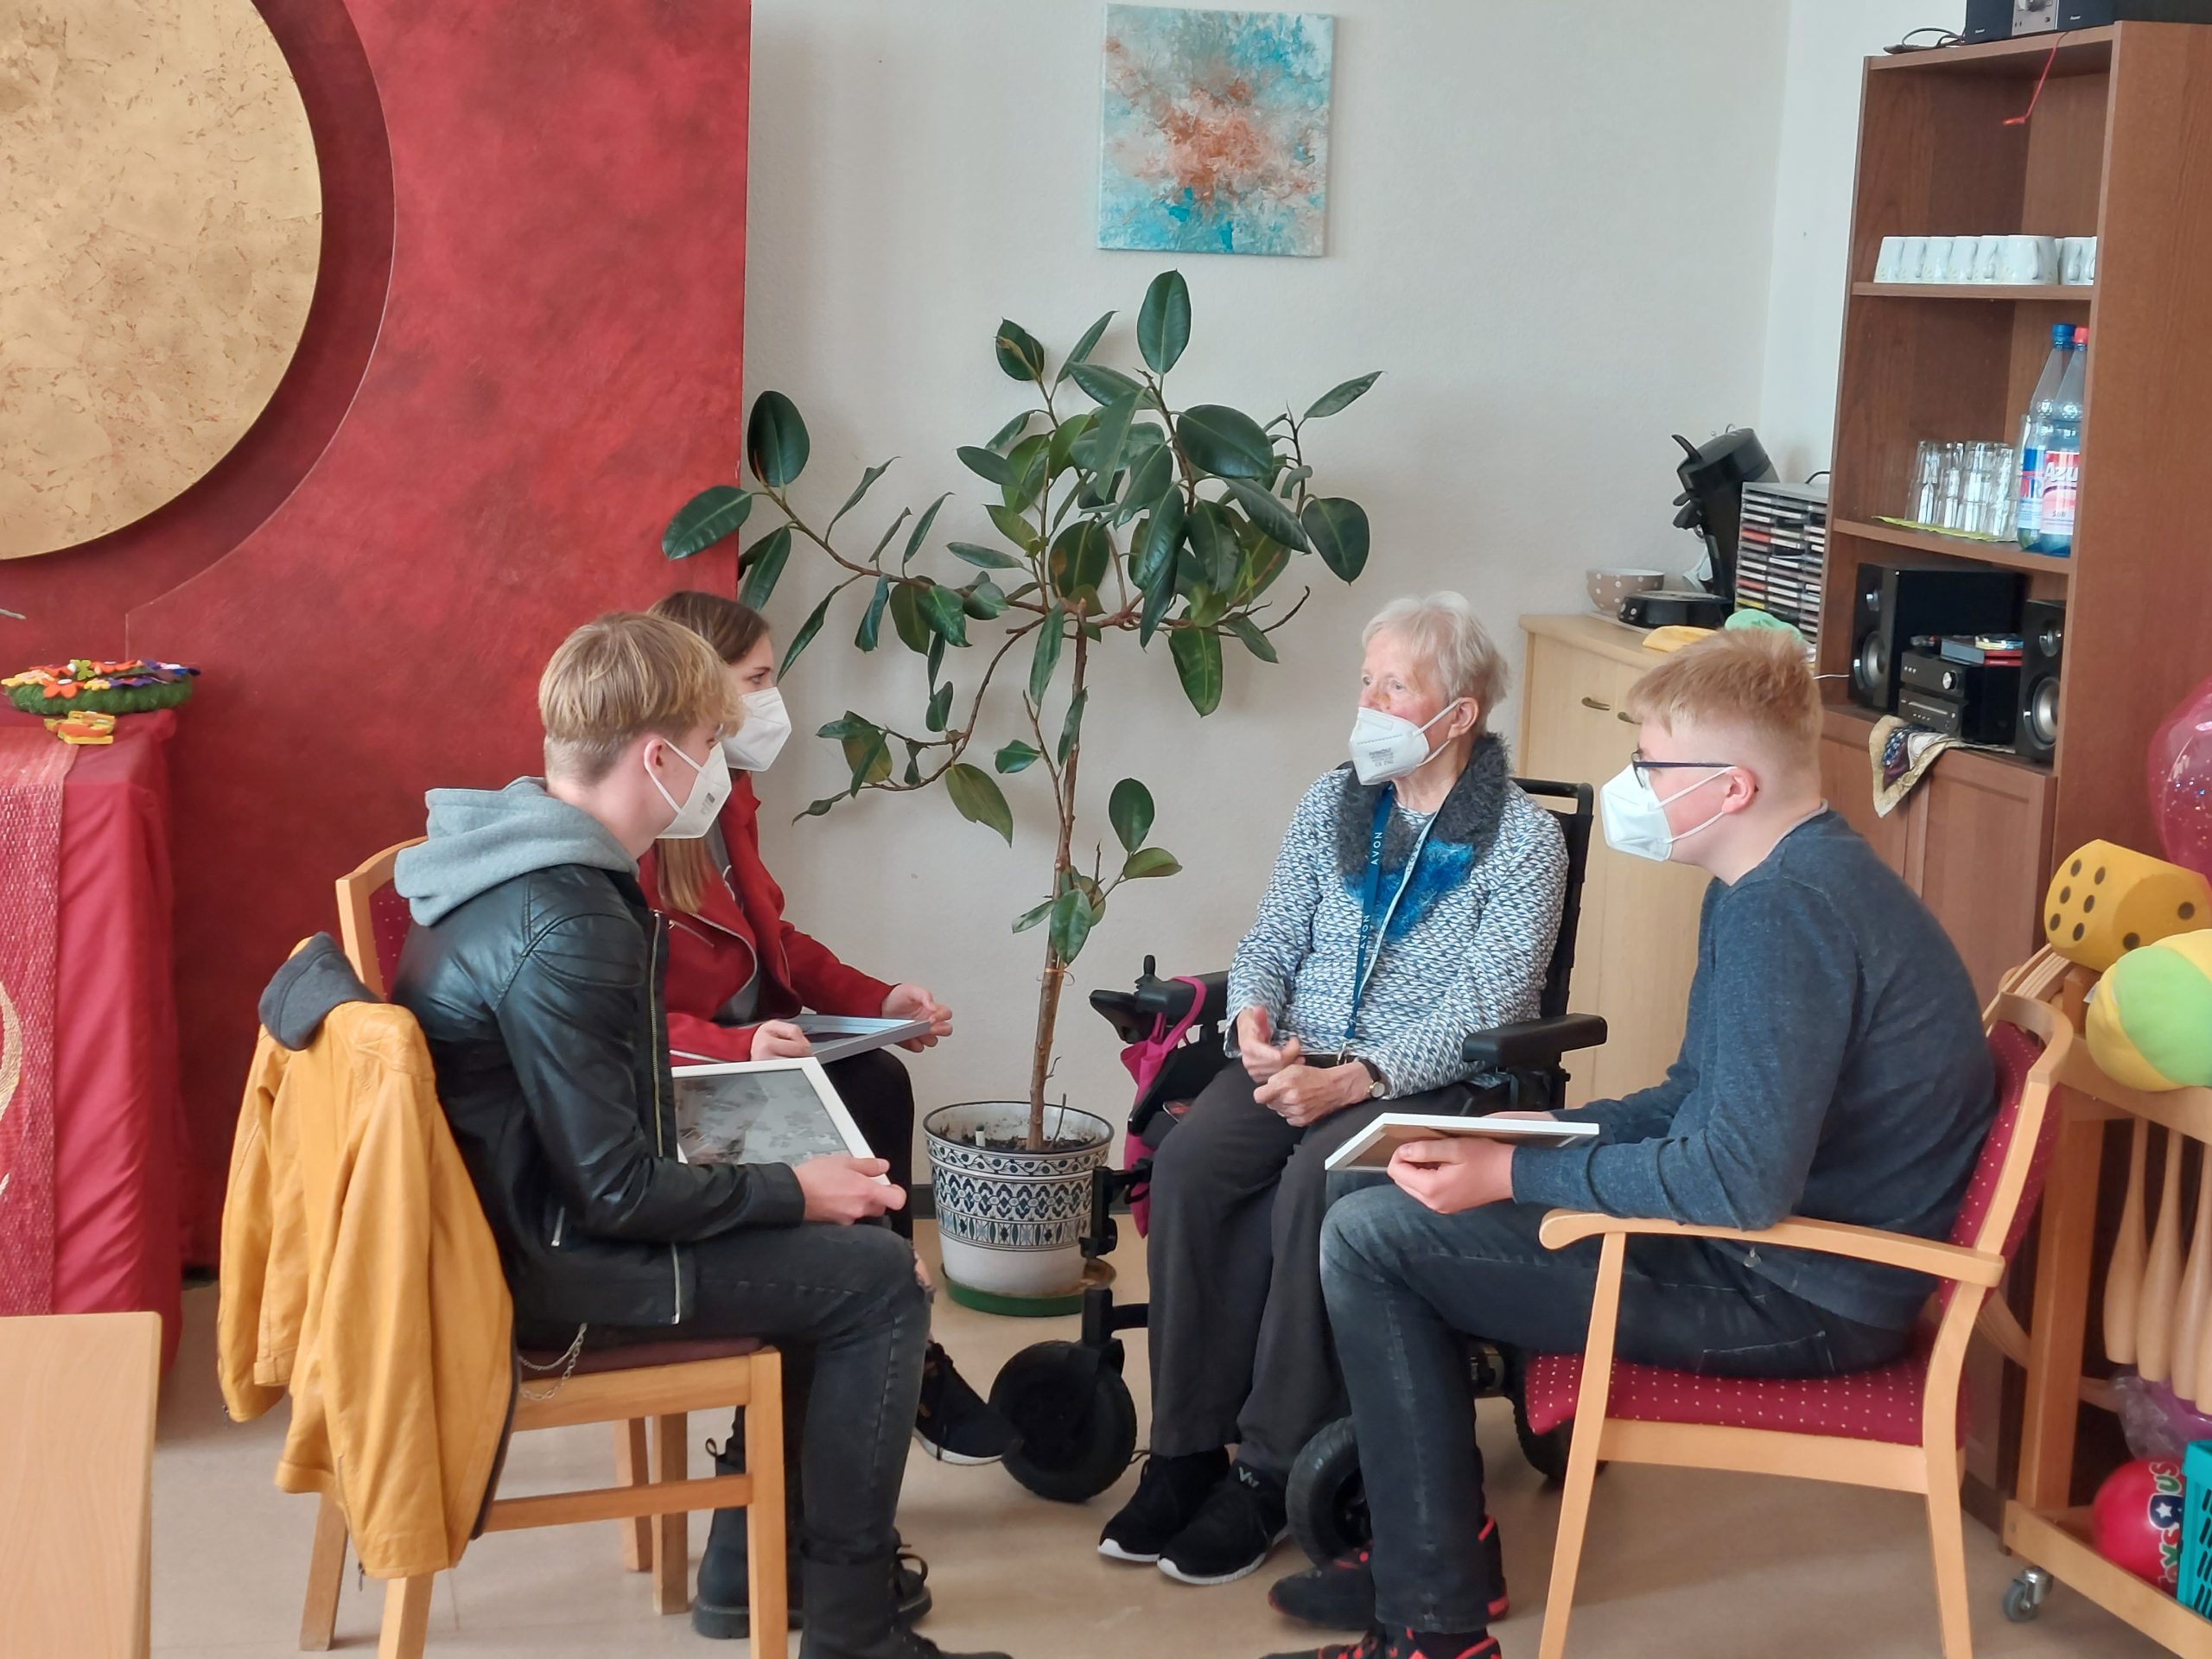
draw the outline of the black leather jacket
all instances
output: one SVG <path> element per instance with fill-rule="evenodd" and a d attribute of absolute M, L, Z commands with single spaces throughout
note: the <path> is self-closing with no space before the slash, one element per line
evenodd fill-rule
<path fill-rule="evenodd" d="M 576 1323 L 642 1326 L 682 1323 L 696 1305 L 694 1260 L 685 1244 L 739 1227 L 793 1226 L 803 1218 L 804 1198 L 792 1169 L 782 1165 L 694 1165 L 680 1162 L 660 985 L 665 957 L 662 925 L 630 875 L 565 863 L 516 876 L 466 900 L 431 925 L 411 928 L 396 976 L 392 999 L 415 1014 L 427 1038 L 443 1107 L 499 1243 L 521 1327 Z"/>

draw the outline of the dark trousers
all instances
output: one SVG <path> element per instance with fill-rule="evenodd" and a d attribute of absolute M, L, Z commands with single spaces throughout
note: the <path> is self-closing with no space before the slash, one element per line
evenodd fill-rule
<path fill-rule="evenodd" d="M 1151 1185 L 1148 1343 L 1153 1385 L 1152 1452 L 1162 1456 L 1186 1455 L 1238 1444 L 1240 1459 L 1255 1469 L 1283 1478 L 1308 1438 L 1343 1411 L 1342 1393 L 1319 1281 L 1318 1247 L 1329 1198 L 1325 1159 L 1384 1110 L 1458 1111 L 1468 1094 L 1462 1087 L 1347 1108 L 1300 1130 L 1254 1099 L 1254 1083 L 1240 1064 L 1230 1063 L 1206 1085 L 1155 1154 Z"/>
<path fill-rule="evenodd" d="M 886 1221 L 903 1239 L 912 1240 L 912 1151 L 916 1103 L 906 1065 L 891 1049 L 876 1049 L 824 1065 L 824 1071 L 871 1151 L 890 1165 L 887 1179 L 909 1194 L 909 1207 L 887 1214 Z"/>
<path fill-rule="evenodd" d="M 1486 1513 L 1465 1338 L 1470 1335 L 1535 1353 L 1579 1352 L 1586 1341 L 1600 1246 L 1595 1240 L 1554 1253 L 1538 1242 L 1541 1207 L 1504 1203 L 1449 1216 L 1433 1213 L 1394 1185 L 1350 1194 L 1331 1209 L 1323 1232 L 1320 1270 L 1352 1406 L 1374 1533 L 1372 1560 L 1378 1618 L 1384 1624 L 1450 1633 L 1481 1630 L 1496 1587 L 1487 1585 L 1478 1538 Z M 1905 1351 L 1909 1335 L 1856 1324 L 1790 1294 L 1704 1240 L 1639 1236 L 1628 1242 L 1616 1348 L 1624 1360 L 1719 1376 L 1814 1377 L 1888 1363 Z"/>

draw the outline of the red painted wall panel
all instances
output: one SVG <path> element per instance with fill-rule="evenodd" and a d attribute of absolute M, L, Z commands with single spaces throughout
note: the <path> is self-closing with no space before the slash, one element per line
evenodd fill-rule
<path fill-rule="evenodd" d="M 204 668 L 174 757 L 182 1058 L 197 1178 L 195 1255 L 207 1255 L 259 988 L 294 940 L 334 923 L 331 881 L 367 854 L 421 830 L 423 791 L 436 785 L 495 785 L 536 766 L 535 678 L 566 631 L 601 608 L 645 603 L 672 583 L 657 543 L 669 510 L 702 480 L 731 473 L 738 454 L 750 6 L 731 0 L 261 0 L 311 98 L 332 219 L 318 296 L 333 315 L 248 442 L 312 465 L 282 494 L 283 460 L 239 466 L 101 548 L 51 557 L 53 588 L 23 596 L 49 652 L 107 649 L 121 608 L 128 649 Z M 347 346 L 360 345 L 363 297 L 382 294 L 372 345 L 346 386 Z M 728 582 L 727 552 L 686 580 Z"/>

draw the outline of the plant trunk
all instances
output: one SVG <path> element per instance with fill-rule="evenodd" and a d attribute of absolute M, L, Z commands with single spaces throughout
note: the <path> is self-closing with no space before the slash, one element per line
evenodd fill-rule
<path fill-rule="evenodd" d="M 1033 1152 L 1043 1149 L 1046 1085 L 1051 1072 L 1058 1010 L 1069 966 L 1051 943 L 1049 925 L 1047 956 L 1041 982 L 1033 1052 L 1027 1147 Z M 1061 769 L 1057 796 L 1058 837 L 1051 890 L 1056 898 L 1063 890 L 1072 867 L 1071 848 L 1075 820 L 1076 784 L 1081 747 L 1079 734 Z M 1076 629 L 1075 656 L 1070 691 L 1071 703 L 1084 690 L 1088 639 L 1084 627 L 1085 608 L 1079 604 L 1071 614 Z"/>

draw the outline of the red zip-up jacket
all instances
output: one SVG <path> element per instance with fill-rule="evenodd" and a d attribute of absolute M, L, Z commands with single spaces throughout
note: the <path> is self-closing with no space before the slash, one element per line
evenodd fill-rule
<path fill-rule="evenodd" d="M 804 1009 L 835 1014 L 879 1016 L 892 986 L 845 965 L 826 947 L 784 920 L 784 894 L 762 862 L 758 836 L 758 803 L 749 775 L 740 772 L 717 823 L 729 857 L 718 881 L 708 882 L 699 915 L 673 910 L 659 894 L 656 853 L 649 850 L 639 861 L 639 880 L 648 902 L 670 919 L 664 995 L 671 1057 L 676 1062 L 748 1060 L 756 1025 L 739 1027 L 717 1023 L 715 1016 L 760 969 L 756 1020 L 787 1018 Z"/>

